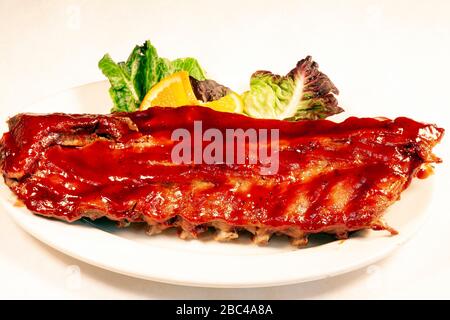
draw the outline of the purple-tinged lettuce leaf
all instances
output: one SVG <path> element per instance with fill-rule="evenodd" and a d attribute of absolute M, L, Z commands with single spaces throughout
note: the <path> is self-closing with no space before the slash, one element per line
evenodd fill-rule
<path fill-rule="evenodd" d="M 276 75 L 268 71 L 257 71 L 251 76 L 250 83 L 250 90 L 243 93 L 244 108 L 244 112 L 253 117 L 262 118 L 285 119 L 295 121 L 308 119 L 312 120 L 325 118 L 343 111 L 338 105 L 335 95 L 338 95 L 339 91 L 327 76 L 323 73 L 319 71 L 317 63 L 313 61 L 311 57 L 307 56 L 306 58 L 299 61 L 294 69 L 285 76 Z"/>
<path fill-rule="evenodd" d="M 208 79 L 206 80 L 198 80 L 191 76 L 190 81 L 192 88 L 197 99 L 206 102 L 217 100 L 232 92 L 229 88 L 220 84 L 213 80 Z"/>

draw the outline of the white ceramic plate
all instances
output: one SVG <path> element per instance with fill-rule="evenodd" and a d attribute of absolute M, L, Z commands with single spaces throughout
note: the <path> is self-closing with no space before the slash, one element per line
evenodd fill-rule
<path fill-rule="evenodd" d="M 123 229 L 115 228 L 113 224 L 105 221 L 93 223 L 82 221 L 70 224 L 33 215 L 26 208 L 14 206 L 16 199 L 3 182 L 0 188 L 0 199 L 5 211 L 22 227 L 35 237 L 58 250 L 83 261 L 109 270 L 135 277 L 174 284 L 211 287 L 260 287 L 295 283 L 314 280 L 348 272 L 370 264 L 386 256 L 403 243 L 415 232 L 422 223 L 427 211 L 426 206 L 432 195 L 432 179 L 421 181 L 414 181 L 410 187 L 402 196 L 402 201 L 396 203 L 387 211 L 386 218 L 390 225 L 399 230 L 400 234 L 396 236 L 390 236 L 385 232 L 364 231 L 356 234 L 346 241 L 337 241 L 325 236 L 320 236 L 312 239 L 308 247 L 300 249 L 290 246 L 286 238 L 274 238 L 267 247 L 254 246 L 246 236 L 234 243 L 218 243 L 211 240 L 198 240 L 182 241 L 172 232 L 150 237 L 139 227 Z M 66 91 L 38 103 L 23 111 L 43 113 L 49 112 L 106 113 L 111 105 L 108 95 L 108 84 L 104 82 L 97 82 Z M 6 127 L 2 126 L 2 131 L 6 131 Z M 12 115 L 18 111 L 11 111 Z"/>

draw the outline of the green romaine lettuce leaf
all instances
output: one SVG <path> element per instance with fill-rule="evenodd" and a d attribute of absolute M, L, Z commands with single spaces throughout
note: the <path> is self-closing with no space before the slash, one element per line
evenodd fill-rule
<path fill-rule="evenodd" d="M 99 67 L 105 76 L 109 79 L 111 86 L 109 92 L 114 104 L 111 112 L 120 112 L 118 111 L 131 112 L 137 110 L 142 100 L 148 91 L 156 84 L 164 78 L 176 72 L 184 70 L 188 72 L 190 76 L 198 80 L 205 80 L 206 76 L 204 71 L 195 58 L 181 58 L 171 61 L 165 58 L 159 57 L 155 48 L 150 41 L 146 41 L 143 45 L 135 47 L 126 62 L 115 63 L 107 53 L 99 62 Z"/>
<path fill-rule="evenodd" d="M 309 56 L 297 63 L 296 67 L 285 76 L 276 75 L 268 71 L 257 71 L 251 76 L 250 85 L 250 90 L 243 93 L 244 108 L 244 112 L 253 117 L 260 118 L 286 119 L 295 121 L 305 119 L 321 119 L 344 111 L 339 107 L 335 96 L 339 93 L 337 89 L 327 76 L 318 70 L 318 64 Z"/>
<path fill-rule="evenodd" d="M 105 76 L 109 79 L 111 86 L 109 90 L 110 95 L 114 103 L 113 111 L 127 111 L 127 112 L 135 110 L 139 107 L 140 101 L 140 93 L 139 86 L 135 86 L 136 80 L 136 73 L 131 73 L 129 67 L 124 63 L 115 63 L 107 53 L 99 62 L 99 66 L 102 70 Z"/>
<path fill-rule="evenodd" d="M 196 59 L 188 57 L 189 58 L 179 58 L 174 60 L 169 64 L 170 68 L 170 72 L 173 73 L 183 70 L 189 72 L 190 76 L 197 80 L 205 80 L 206 76 L 204 71 L 201 67 Z"/>

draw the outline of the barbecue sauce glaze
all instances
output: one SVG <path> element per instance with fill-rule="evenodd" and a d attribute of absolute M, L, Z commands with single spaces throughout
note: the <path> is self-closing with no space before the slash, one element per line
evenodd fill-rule
<path fill-rule="evenodd" d="M 179 108 L 152 108 L 146 111 L 108 115 L 20 114 L 9 120 L 10 131 L 4 134 L 1 143 L 1 167 L 6 180 L 21 201 L 33 212 L 70 221 L 86 216 L 94 219 L 104 215 L 113 220 L 136 222 L 144 221 L 167 222 L 177 216 L 197 225 L 214 221 L 223 221 L 232 226 L 260 226 L 276 228 L 296 228 L 308 233 L 325 231 L 356 230 L 374 225 L 387 206 L 398 199 L 401 192 L 415 175 L 426 172 L 425 164 L 441 161 L 432 154 L 431 149 L 442 137 L 444 130 L 433 125 L 423 124 L 407 118 L 387 119 L 359 118 L 352 117 L 340 123 L 324 120 L 294 122 L 254 119 L 241 115 L 217 112 L 203 107 L 188 106 Z M 279 168 L 277 174 L 264 176 L 259 173 L 261 164 L 174 164 L 171 160 L 171 152 L 175 142 L 170 139 L 174 129 L 184 128 L 192 133 L 194 121 L 202 121 L 203 130 L 216 128 L 223 132 L 229 128 L 279 129 Z M 210 142 L 202 141 L 203 148 Z"/>

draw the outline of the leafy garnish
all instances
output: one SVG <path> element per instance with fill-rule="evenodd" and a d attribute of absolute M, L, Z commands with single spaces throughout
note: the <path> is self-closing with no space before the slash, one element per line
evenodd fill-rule
<path fill-rule="evenodd" d="M 99 67 L 110 82 L 111 86 L 109 92 L 114 104 L 111 112 L 116 112 L 120 111 L 131 112 L 137 110 L 142 100 L 148 91 L 156 84 L 164 78 L 176 72 L 184 70 L 188 72 L 190 76 L 198 80 L 206 80 L 205 73 L 195 58 L 181 58 L 171 61 L 168 59 L 159 57 L 155 48 L 148 40 L 141 47 L 136 45 L 126 62 L 115 63 L 107 53 L 99 62 Z"/>
<path fill-rule="evenodd" d="M 204 80 L 200 81 L 190 76 L 190 82 L 195 95 L 197 99 L 206 102 L 214 101 L 219 99 L 232 92 L 229 88 L 220 84 L 213 80 Z"/>
<path fill-rule="evenodd" d="M 342 112 L 335 97 L 338 93 L 337 89 L 327 76 L 318 70 L 318 64 L 309 56 L 297 63 L 296 67 L 285 76 L 281 76 L 268 71 L 257 71 L 250 78 L 250 90 L 243 93 L 239 100 L 243 106 L 243 112 L 250 116 L 258 118 L 286 119 L 294 121 L 306 119 L 321 119 Z M 166 58 L 159 57 L 155 47 L 147 40 L 143 45 L 135 47 L 126 61 L 115 63 L 107 53 L 99 62 L 99 67 L 109 80 L 111 85 L 109 92 L 114 104 L 112 112 L 120 111 L 129 112 L 138 110 L 145 96 L 155 85 L 168 76 L 180 71 L 185 71 L 189 74 L 190 84 L 199 104 L 216 101 L 230 94 L 236 94 L 228 88 L 211 79 L 207 79 L 204 71 L 195 58 L 179 58 L 172 61 Z M 222 101 L 235 101 L 235 98 Z"/>
<path fill-rule="evenodd" d="M 109 79 L 111 85 L 109 92 L 114 104 L 113 111 L 124 111 L 128 112 L 136 110 L 139 107 L 141 94 L 140 87 L 135 84 L 137 82 L 136 77 L 136 71 L 132 72 L 125 63 L 115 63 L 107 53 L 99 62 L 99 66 L 102 70 L 105 76 Z"/>
<path fill-rule="evenodd" d="M 339 107 L 335 95 L 339 94 L 338 90 L 326 75 L 318 70 L 318 65 L 309 55 L 297 63 L 296 67 L 285 76 L 276 75 L 268 71 L 257 71 L 251 76 L 250 85 L 250 90 L 243 93 L 244 109 L 245 113 L 253 117 L 262 118 L 287 119 L 295 121 L 305 119 L 321 119 L 344 111 Z"/>
<path fill-rule="evenodd" d="M 199 64 L 199 62 L 194 58 L 189 57 L 187 58 L 179 58 L 177 59 L 172 61 L 169 66 L 170 66 L 170 73 L 174 73 L 180 71 L 187 71 L 190 75 L 193 78 L 199 80 L 205 80 L 206 76 L 204 71 Z"/>

